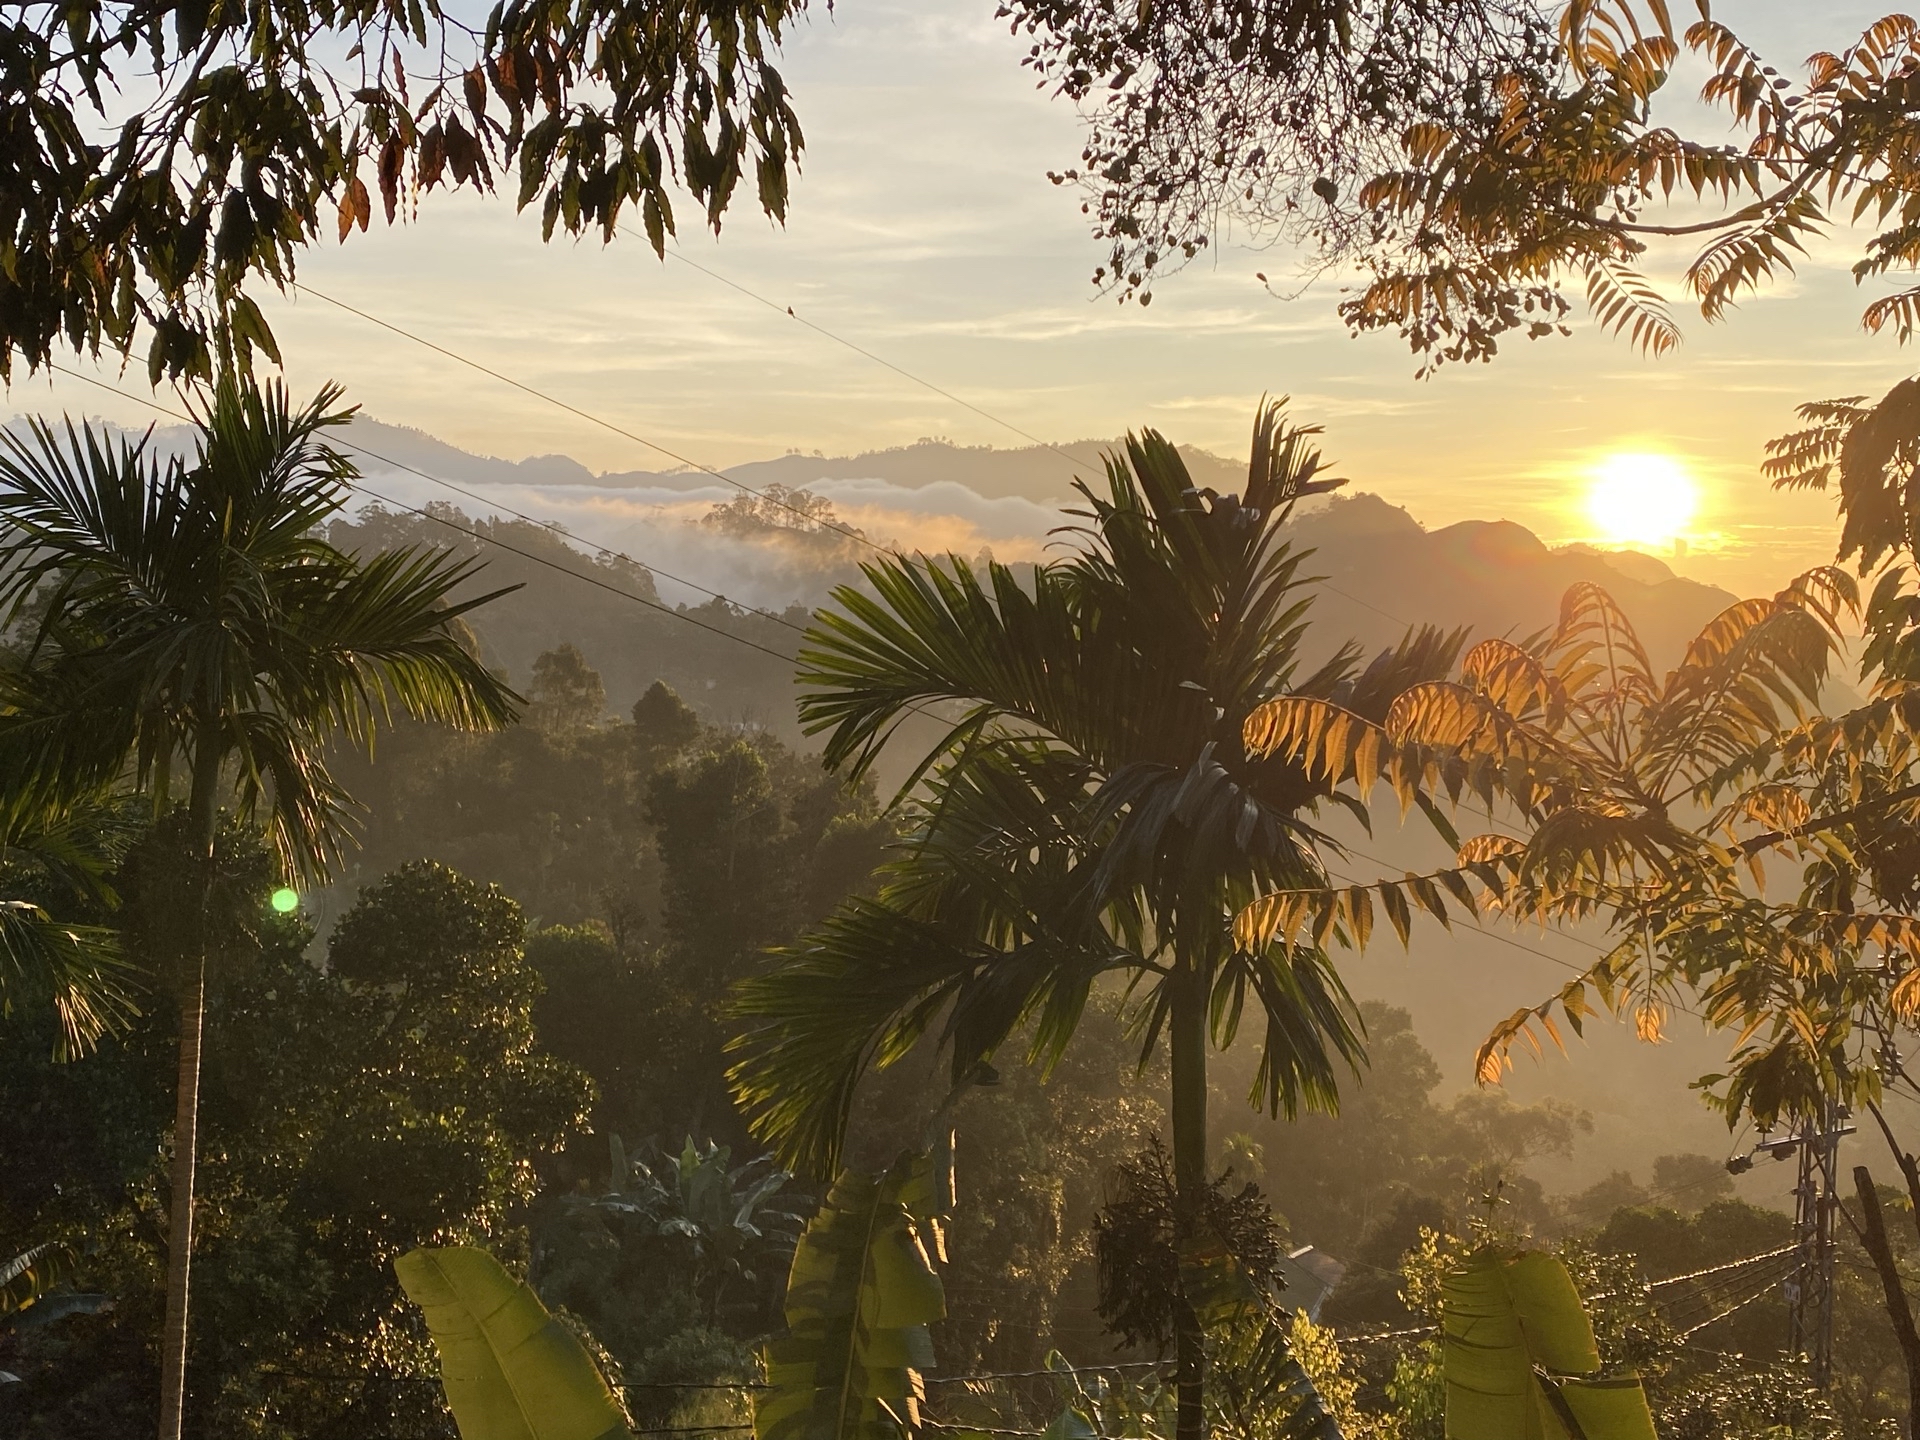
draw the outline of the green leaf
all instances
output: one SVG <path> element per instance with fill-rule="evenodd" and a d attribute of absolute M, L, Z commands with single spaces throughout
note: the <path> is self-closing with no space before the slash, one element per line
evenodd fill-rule
<path fill-rule="evenodd" d="M 395 1268 L 405 1292 L 423 1310 L 441 1360 L 443 1386 L 463 1440 L 632 1440 L 632 1433 L 613 1394 L 579 1341 L 551 1317 L 530 1287 L 514 1280 L 487 1251 L 466 1247 L 418 1249 L 396 1259 Z"/>
<path fill-rule="evenodd" d="M 1604 1378 L 1592 1327 L 1565 1267 L 1557 1257 L 1536 1251 L 1507 1256 L 1486 1248 L 1445 1278 L 1443 1289 L 1443 1355 L 1447 1440 L 1654 1440 L 1653 1424 L 1641 1382 L 1632 1373 Z"/>
<path fill-rule="evenodd" d="M 909 1202 L 931 1194 L 931 1157 L 924 1152 L 902 1156 L 884 1177 L 842 1171 L 796 1248 L 784 1306 L 789 1332 L 766 1349 L 768 1389 L 755 1395 L 755 1440 L 896 1440 L 918 1424 L 918 1403 L 925 1397 L 920 1372 L 934 1363 L 927 1325 L 945 1316 L 944 1294 Z"/>
<path fill-rule="evenodd" d="M 1297 1321 L 1275 1311 L 1261 1324 L 1243 1324 L 1229 1331 L 1211 1350 L 1207 1401 L 1210 1432 L 1224 1440 L 1344 1440 L 1340 1426 L 1295 1343 Z"/>
<path fill-rule="evenodd" d="M 76 1259 L 69 1247 L 49 1241 L 34 1246 L 0 1263 L 0 1321 L 17 1315 L 33 1307 L 50 1287 L 64 1278 Z"/>
<path fill-rule="evenodd" d="M 1048 1425 L 1042 1435 L 1042 1440 L 1097 1440 L 1097 1430 L 1075 1407 L 1067 1406 Z"/>

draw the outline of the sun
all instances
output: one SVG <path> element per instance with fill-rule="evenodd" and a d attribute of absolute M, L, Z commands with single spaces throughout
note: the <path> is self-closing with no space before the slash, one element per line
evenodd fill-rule
<path fill-rule="evenodd" d="M 1696 486 L 1679 462 L 1670 456 L 1654 453 L 1620 453 L 1608 457 L 1593 470 L 1593 482 L 1587 496 L 1588 513 L 1602 538 L 1613 543 L 1666 547 L 1686 534 L 1699 503 Z"/>

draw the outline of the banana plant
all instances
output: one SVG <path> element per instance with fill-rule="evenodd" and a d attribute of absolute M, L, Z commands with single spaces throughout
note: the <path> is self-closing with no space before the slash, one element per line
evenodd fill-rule
<path fill-rule="evenodd" d="M 405 1292 L 423 1311 L 441 1362 L 443 1388 L 463 1440 L 635 1440 L 622 1408 L 580 1341 L 551 1316 L 530 1287 L 513 1279 L 488 1252 L 472 1247 L 422 1248 L 399 1257 L 394 1266 Z"/>
<path fill-rule="evenodd" d="M 1591 1322 L 1563 1262 L 1543 1252 L 1504 1253 L 1488 1246 L 1476 1252 L 1443 1281 L 1442 1328 L 1446 1440 L 1655 1440 L 1655 1431 L 1642 1383 L 1633 1372 L 1605 1375 Z"/>
<path fill-rule="evenodd" d="M 41 1242 L 0 1263 L 0 1338 L 75 1315 L 99 1313 L 111 1307 L 111 1299 L 104 1294 L 73 1291 L 66 1283 L 79 1259 L 72 1247 L 56 1242 Z M 0 1383 L 16 1383 L 19 1377 L 5 1377 Z"/>
<path fill-rule="evenodd" d="M 1172 1430 L 1172 1391 L 1161 1371 L 1149 1370 L 1139 1377 L 1132 1370 L 1078 1369 L 1057 1350 L 1046 1355 L 1044 1367 L 1056 1377 L 1062 1408 L 1045 1429 L 1045 1440 L 1163 1440 Z"/>
<path fill-rule="evenodd" d="M 62 1277 L 72 1263 L 72 1254 L 68 1247 L 52 1242 L 41 1242 L 0 1263 L 0 1320 L 10 1321 L 36 1303 L 48 1288 Z"/>
<path fill-rule="evenodd" d="M 618 1134 L 610 1136 L 610 1189 L 604 1196 L 569 1201 L 599 1214 L 622 1239 L 683 1245 L 691 1257 L 693 1288 L 712 1323 L 718 1324 L 729 1286 L 737 1282 L 751 1284 L 761 1273 L 785 1263 L 796 1243 L 803 1217 L 785 1205 L 793 1199 L 781 1194 L 794 1178 L 765 1155 L 733 1167 L 729 1148 L 710 1142 L 702 1147 L 689 1136 L 679 1154 L 650 1160 L 629 1154 Z"/>
<path fill-rule="evenodd" d="M 944 1257 L 941 1223 L 950 1195 L 932 1152 L 904 1154 L 883 1176 L 842 1170 L 796 1247 L 784 1306 L 789 1333 L 766 1346 L 767 1388 L 754 1398 L 754 1440 L 896 1440 L 920 1425 L 919 1404 L 924 1398 L 922 1373 L 934 1363 L 928 1325 L 945 1314 L 944 1291 L 933 1260 Z"/>

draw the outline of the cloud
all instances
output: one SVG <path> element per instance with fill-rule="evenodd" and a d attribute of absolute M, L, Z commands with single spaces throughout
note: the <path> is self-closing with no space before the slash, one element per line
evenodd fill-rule
<path fill-rule="evenodd" d="M 760 608 L 821 601 L 833 584 L 852 578 L 856 562 L 871 557 L 868 548 L 831 539 L 740 539 L 723 535 L 700 523 L 715 505 L 737 498 L 742 492 L 719 481 L 689 489 L 647 485 L 615 490 L 593 486 L 492 484 L 472 496 L 454 495 L 419 476 L 368 463 L 367 474 L 382 494 L 411 507 L 449 500 L 469 515 L 505 517 L 515 514 L 558 526 L 582 545 L 606 547 L 657 571 L 663 593 L 670 599 L 698 601 L 711 591 Z M 1040 559 L 1047 553 L 1051 532 L 1066 518 L 1054 507 L 1020 497 L 987 497 L 958 482 L 940 481 L 916 489 L 880 479 L 824 479 L 807 487 L 834 502 L 837 519 L 871 537 L 876 544 L 914 552 L 976 554 L 986 548 L 1005 561 Z"/>

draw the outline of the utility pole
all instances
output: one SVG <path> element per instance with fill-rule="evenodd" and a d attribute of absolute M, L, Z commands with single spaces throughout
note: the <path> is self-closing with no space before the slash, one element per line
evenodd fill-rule
<path fill-rule="evenodd" d="M 1807 1356 L 1814 1384 L 1824 1389 L 1830 1382 L 1832 1367 L 1834 1277 L 1836 1257 L 1835 1216 L 1838 1205 L 1837 1154 L 1840 1139 L 1856 1129 L 1847 1121 L 1850 1110 L 1831 1100 L 1819 1120 L 1804 1119 L 1793 1132 L 1778 1139 L 1762 1138 L 1747 1155 L 1728 1160 L 1728 1171 L 1738 1174 L 1752 1168 L 1754 1155 L 1765 1154 L 1780 1162 L 1792 1157 L 1798 1160 L 1795 1200 L 1795 1243 L 1798 1250 L 1798 1265 L 1783 1287 L 1789 1308 L 1789 1353 Z"/>

